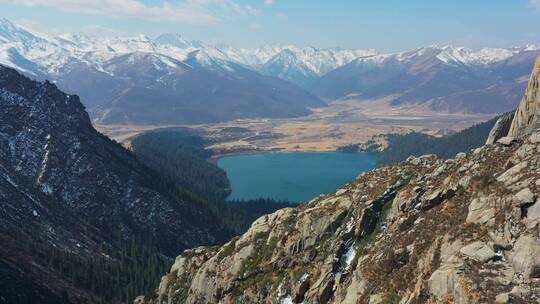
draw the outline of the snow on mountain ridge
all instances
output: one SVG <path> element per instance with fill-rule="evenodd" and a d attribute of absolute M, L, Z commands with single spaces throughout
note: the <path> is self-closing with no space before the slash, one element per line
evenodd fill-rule
<path fill-rule="evenodd" d="M 471 65 L 487 65 L 506 60 L 522 52 L 529 51 L 534 51 L 540 49 L 533 45 L 528 45 L 524 47 L 502 48 L 484 48 L 477 50 L 462 47 L 448 46 L 439 46 L 433 45 L 426 47 L 420 48 L 409 51 L 395 53 L 379 54 L 363 56 L 354 59 L 355 64 L 381 64 L 386 61 L 391 60 L 395 60 L 396 62 L 407 63 L 420 56 L 430 55 L 434 55 L 437 59 L 446 64 Z"/>
<path fill-rule="evenodd" d="M 46 73 L 54 73 L 70 62 L 82 62 L 102 70 L 105 62 L 119 56 L 136 52 L 160 54 L 180 61 L 195 60 L 204 67 L 219 68 L 229 71 L 234 70 L 233 63 L 264 73 L 269 70 L 264 66 L 272 63 L 271 76 L 279 77 L 288 73 L 294 64 L 294 69 L 307 76 L 321 76 L 352 61 L 375 64 L 388 60 L 395 60 L 399 62 L 406 62 L 429 53 L 445 64 L 486 65 L 507 59 L 516 54 L 524 51 L 537 50 L 537 46 L 531 46 L 512 48 L 484 48 L 479 50 L 450 46 L 430 46 L 405 52 L 382 54 L 373 49 L 361 50 L 357 49 L 300 47 L 294 45 L 276 44 L 253 49 L 237 48 L 227 45 L 211 45 L 198 41 L 188 41 L 178 34 L 164 34 L 153 39 L 144 35 L 132 37 L 94 38 L 77 34 L 66 34 L 53 37 L 27 30 L 0 17 L 0 63 L 24 70 L 25 62 L 12 62 L 10 58 L 23 58 L 39 66 Z M 10 56 L 8 52 L 15 52 L 21 56 Z"/>

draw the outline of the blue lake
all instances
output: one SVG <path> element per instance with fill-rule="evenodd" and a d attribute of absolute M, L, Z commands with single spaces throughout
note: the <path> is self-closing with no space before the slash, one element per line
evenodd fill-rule
<path fill-rule="evenodd" d="M 243 200 L 259 198 L 272 198 L 278 200 L 287 200 L 293 202 L 303 202 L 319 195 L 333 192 L 347 183 L 352 181 L 361 173 L 372 169 L 376 166 L 377 156 L 373 154 L 363 153 L 350 153 L 331 152 L 327 153 L 278 153 L 251 155 L 223 157 L 218 162 L 218 166 L 226 171 L 231 184 L 232 190 L 229 200 Z"/>

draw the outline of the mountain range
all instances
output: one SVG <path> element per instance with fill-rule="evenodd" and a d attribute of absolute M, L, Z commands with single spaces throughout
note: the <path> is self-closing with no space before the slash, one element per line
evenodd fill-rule
<path fill-rule="evenodd" d="M 146 36 L 106 38 L 93 38 L 82 35 L 65 34 L 53 37 L 28 30 L 0 18 L 0 64 L 12 67 L 35 79 L 51 79 L 66 92 L 78 94 L 95 122 L 106 124 L 188 124 L 226 121 L 239 118 L 267 117 L 271 118 L 303 116 L 335 99 L 387 99 L 392 107 L 416 106 L 433 111 L 465 113 L 501 113 L 514 109 L 525 86 L 529 69 L 539 51 L 535 46 L 508 48 L 486 48 L 478 50 L 449 46 L 430 46 L 399 53 L 383 54 L 371 49 L 365 50 L 334 48 L 299 47 L 292 45 L 275 45 L 252 49 L 238 48 L 222 44 L 212 45 L 199 41 L 190 41 L 177 34 L 164 34 L 153 39 Z"/>
<path fill-rule="evenodd" d="M 479 113 L 501 113 L 515 108 L 526 85 L 530 68 L 539 52 L 535 46 L 506 49 L 483 49 L 476 52 L 463 48 L 448 47 L 429 47 L 402 53 L 359 58 L 320 77 L 311 87 L 311 91 L 322 98 L 331 100 L 340 98 L 359 99 L 376 99 L 391 96 L 391 104 L 395 106 L 420 104 L 436 111 Z"/>
<path fill-rule="evenodd" d="M 3 19 L 0 22 L 0 63 L 14 68 L 37 80 L 52 79 L 65 91 L 79 95 L 95 121 L 114 124 L 178 124 L 223 121 L 239 118 L 264 117 L 294 117 L 309 114 L 311 108 L 325 106 L 324 102 L 292 83 L 256 72 L 239 63 L 222 59 L 226 55 L 217 48 L 209 47 L 195 49 L 196 41 L 183 48 L 178 47 L 187 43 L 176 35 L 165 35 L 152 40 L 145 36 L 96 40 L 80 35 L 65 35 L 54 37 L 32 33 Z"/>

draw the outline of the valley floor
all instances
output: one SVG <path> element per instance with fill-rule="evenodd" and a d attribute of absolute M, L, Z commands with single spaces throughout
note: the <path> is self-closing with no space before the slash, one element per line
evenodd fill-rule
<path fill-rule="evenodd" d="M 245 119 L 222 123 L 196 125 L 188 126 L 200 132 L 214 143 L 209 147 L 219 154 L 231 154 L 276 151 L 334 151 L 340 147 L 348 145 L 365 143 L 375 135 L 393 133 L 406 133 L 412 131 L 416 131 L 434 135 L 443 135 L 464 129 L 480 122 L 487 121 L 497 114 L 436 113 L 420 106 L 391 107 L 388 100 L 382 100 L 340 100 L 331 102 L 328 107 L 313 110 L 313 114 L 303 117 L 288 119 Z M 120 142 L 129 146 L 131 138 L 142 132 L 160 128 L 177 126 L 141 126 L 119 125 L 95 125 L 99 131 Z"/>

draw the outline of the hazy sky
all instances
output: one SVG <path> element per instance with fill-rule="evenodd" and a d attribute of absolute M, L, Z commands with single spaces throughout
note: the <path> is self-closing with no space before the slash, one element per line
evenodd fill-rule
<path fill-rule="evenodd" d="M 540 44 L 540 0 L 250 0 L 21 0 L 0 0 L 0 15 L 24 26 L 51 33 L 82 32 L 91 35 L 129 35 L 143 33 L 152 36 L 162 33 L 177 32 L 191 40 L 195 39 L 213 43 L 225 43 L 240 47 L 257 47 L 265 44 L 286 43 L 323 47 L 372 48 L 382 51 L 399 51 L 434 44 L 451 44 L 475 48 L 488 46 L 499 47 L 532 44 Z"/>

